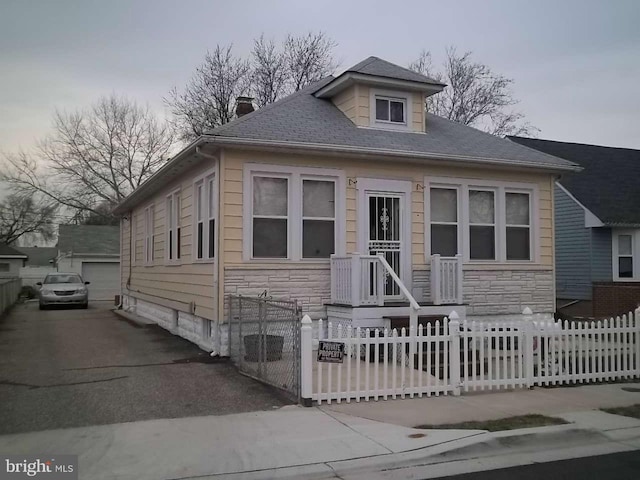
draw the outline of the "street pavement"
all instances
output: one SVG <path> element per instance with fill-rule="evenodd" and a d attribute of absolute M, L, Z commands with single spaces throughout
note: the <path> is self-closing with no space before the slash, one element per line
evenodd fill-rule
<path fill-rule="evenodd" d="M 0 320 L 0 434 L 136 421 L 141 420 L 226 414 L 278 408 L 291 402 L 269 388 L 239 374 L 229 362 L 217 360 L 187 341 L 175 336 L 155 325 L 140 325 L 123 319 L 109 310 L 113 306 L 107 302 L 93 302 L 88 310 L 74 309 L 38 310 L 38 304 L 30 302 L 15 307 L 8 316 Z"/>

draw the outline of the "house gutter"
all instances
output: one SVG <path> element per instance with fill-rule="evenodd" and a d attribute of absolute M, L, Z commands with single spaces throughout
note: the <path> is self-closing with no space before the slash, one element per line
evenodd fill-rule
<path fill-rule="evenodd" d="M 426 152 L 420 152 L 353 146 L 299 142 L 286 142 L 258 139 L 248 139 L 232 137 L 212 136 L 206 136 L 206 142 L 212 144 L 223 146 L 263 147 L 285 149 L 297 149 L 327 153 L 345 153 L 355 156 L 378 155 L 378 156 L 402 158 L 417 163 L 423 163 L 419 161 L 430 160 L 439 161 L 448 160 L 460 163 L 468 163 L 477 166 L 479 163 L 500 166 L 524 167 L 540 170 L 575 172 L 581 171 L 582 167 L 574 164 L 565 166 L 554 165 L 520 160 L 510 160 L 487 157 L 476 157 Z"/>

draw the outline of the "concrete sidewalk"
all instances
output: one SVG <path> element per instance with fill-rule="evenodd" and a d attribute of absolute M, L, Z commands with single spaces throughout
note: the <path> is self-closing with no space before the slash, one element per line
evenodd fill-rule
<path fill-rule="evenodd" d="M 157 420 L 15 434 L 0 436 L 0 452 L 12 454 L 78 454 L 81 479 L 169 479 L 212 478 L 247 479 L 288 478 L 320 479 L 425 478 L 476 470 L 640 449 L 640 421 L 588 409 L 604 406 L 640 403 L 640 384 L 619 384 L 456 397 L 373 402 L 317 408 L 291 406 L 267 412 Z M 440 418 L 447 422 L 530 413 L 535 410 L 565 418 L 571 424 L 492 433 L 476 430 L 423 430 L 371 420 L 361 417 L 385 415 L 409 424 L 428 423 Z M 348 415 L 335 410 L 348 408 L 360 411 L 361 416 Z"/>
<path fill-rule="evenodd" d="M 407 427 L 450 424 L 471 421 L 483 421 L 535 413 L 551 415 L 574 411 L 590 410 L 609 407 L 627 406 L 640 403 L 640 383 L 618 383 L 614 384 L 571 386 L 548 388 L 537 387 L 533 389 L 495 392 L 468 392 L 456 397 L 450 395 L 398 400 L 377 401 L 323 404 L 320 408 L 326 411 L 346 414 Z"/>

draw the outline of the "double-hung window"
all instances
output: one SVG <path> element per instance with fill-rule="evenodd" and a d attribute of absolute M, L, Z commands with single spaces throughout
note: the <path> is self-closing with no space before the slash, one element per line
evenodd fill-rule
<path fill-rule="evenodd" d="M 200 179 L 194 184 L 194 214 L 195 218 L 194 227 L 194 255 L 197 260 L 210 260 L 215 258 L 216 216 L 217 195 L 215 178 L 215 174 L 210 174 Z"/>
<path fill-rule="evenodd" d="M 303 201 L 302 226 L 302 258 L 329 258 L 331 254 L 335 252 L 335 181 L 302 179 Z"/>
<path fill-rule="evenodd" d="M 335 252 L 338 241 L 341 237 L 342 223 L 338 218 L 337 204 L 342 180 L 339 175 L 323 175 L 324 170 L 316 174 L 313 168 L 266 166 L 256 166 L 254 170 L 247 166 L 245 190 L 245 206 L 250 208 L 245 211 L 245 226 L 250 232 L 245 244 L 245 254 L 248 259 L 279 259 L 302 260 L 327 259 Z"/>
<path fill-rule="evenodd" d="M 288 258 L 289 198 L 289 178 L 261 176 L 257 175 L 253 177 L 253 204 L 252 227 L 253 233 L 252 238 L 253 250 L 251 255 L 255 258 Z"/>
<path fill-rule="evenodd" d="M 505 192 L 505 199 L 506 249 L 506 260 L 531 260 L 531 220 L 530 215 L 531 207 L 530 194 L 517 192 Z"/>
<path fill-rule="evenodd" d="M 431 253 L 447 257 L 455 256 L 458 252 L 458 223 L 459 219 L 458 208 L 458 188 L 445 188 L 435 187 L 430 189 L 430 214 L 431 224 L 430 228 L 431 238 Z"/>
<path fill-rule="evenodd" d="M 155 234 L 154 236 L 155 220 L 155 210 L 154 205 L 149 205 L 144 212 L 144 228 L 143 251 L 144 262 L 149 265 L 153 263 L 154 258 Z"/>
<path fill-rule="evenodd" d="M 425 233 L 428 237 L 426 255 L 453 256 L 460 253 L 466 261 L 485 262 L 489 261 L 502 262 L 532 261 L 535 257 L 535 236 L 534 229 L 536 225 L 537 186 L 533 184 L 484 181 L 470 179 L 434 178 L 425 178 L 426 225 Z"/>
<path fill-rule="evenodd" d="M 640 280 L 640 259 L 638 253 L 640 246 L 640 230 L 621 230 L 613 229 L 612 233 L 613 255 L 613 280 L 618 281 L 636 281 Z"/>
<path fill-rule="evenodd" d="M 180 259 L 181 253 L 181 227 L 180 223 L 181 215 L 181 200 L 180 191 L 176 191 L 167 196 L 166 205 L 167 230 L 166 233 L 166 259 L 169 261 L 176 261 Z"/>
<path fill-rule="evenodd" d="M 470 189 L 468 195 L 469 201 L 468 205 L 469 209 L 469 258 L 472 260 L 494 260 L 496 257 L 496 225 L 495 192 L 488 190 L 480 190 Z"/>

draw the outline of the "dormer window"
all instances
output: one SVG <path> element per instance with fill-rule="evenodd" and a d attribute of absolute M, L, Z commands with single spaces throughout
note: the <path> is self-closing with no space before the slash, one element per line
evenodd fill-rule
<path fill-rule="evenodd" d="M 376 96 L 375 100 L 376 118 L 376 122 L 399 124 L 406 124 L 406 99 L 402 98 L 396 98 L 380 96 Z"/>
<path fill-rule="evenodd" d="M 413 107 L 412 103 L 413 97 L 412 93 L 398 90 L 392 90 L 369 88 L 369 127 L 380 129 L 389 130 L 412 131 Z"/>

